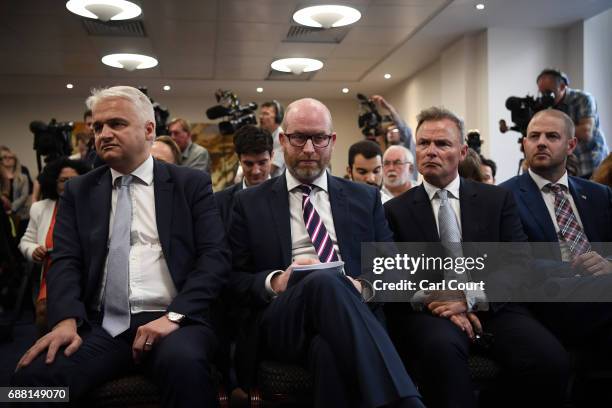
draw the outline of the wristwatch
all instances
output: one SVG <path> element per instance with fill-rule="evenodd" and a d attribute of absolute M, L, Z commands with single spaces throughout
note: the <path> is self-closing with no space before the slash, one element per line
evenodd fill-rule
<path fill-rule="evenodd" d="M 171 312 L 166 313 L 166 317 L 172 322 L 180 325 L 183 320 L 185 319 L 185 315 L 180 314 L 175 312 L 169 311 Z"/>

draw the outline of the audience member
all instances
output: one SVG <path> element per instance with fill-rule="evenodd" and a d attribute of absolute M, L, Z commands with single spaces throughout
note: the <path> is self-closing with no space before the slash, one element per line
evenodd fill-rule
<path fill-rule="evenodd" d="M 65 183 L 70 179 L 86 173 L 89 169 L 86 163 L 80 160 L 76 161 L 65 158 L 61 158 L 46 165 L 38 178 L 41 190 L 42 200 L 33 203 L 30 209 L 30 219 L 26 231 L 19 244 L 19 248 L 24 257 L 31 261 L 42 264 L 40 284 L 36 302 L 36 322 L 41 332 L 45 332 L 46 322 L 46 275 L 51 263 L 50 253 L 53 249 L 53 234 L 55 223 L 58 200 L 64 190 Z"/>
<path fill-rule="evenodd" d="M 217 202 L 225 227 L 229 232 L 234 199 L 235 194 L 244 189 L 261 184 L 270 178 L 271 168 L 274 154 L 272 137 L 266 129 L 260 128 L 250 125 L 245 125 L 236 131 L 233 141 L 236 153 L 243 171 L 244 177 L 242 181 L 215 194 L 215 198 Z"/>
<path fill-rule="evenodd" d="M 414 157 L 410 151 L 403 146 L 390 146 L 385 152 L 383 156 L 383 185 L 382 192 L 387 195 L 392 197 L 396 197 L 412 188 L 412 175 L 414 171 Z"/>
<path fill-rule="evenodd" d="M 282 148 L 279 139 L 280 132 L 282 132 L 281 123 L 282 123 L 284 114 L 282 105 L 276 100 L 265 102 L 261 105 L 259 119 L 261 128 L 266 130 L 271 133 L 274 146 L 274 151 L 272 165 L 271 176 L 276 177 L 280 175 L 284 172 L 285 166 Z"/>
<path fill-rule="evenodd" d="M 599 166 L 594 173 L 592 177 L 592 181 L 612 187 L 612 153 L 610 153 L 606 159 Z"/>
<path fill-rule="evenodd" d="M 82 160 L 86 162 L 89 151 L 89 144 L 93 136 L 88 133 L 81 132 L 76 134 L 76 148 L 77 152 L 70 156 L 69 155 L 69 159 L 74 160 Z"/>
<path fill-rule="evenodd" d="M 203 147 L 192 142 L 191 129 L 189 124 L 185 119 L 179 118 L 175 118 L 170 121 L 168 127 L 171 138 L 176 142 L 181 151 L 181 158 L 180 165 L 192 168 L 210 173 L 211 163 L 209 152 Z"/>
<path fill-rule="evenodd" d="M 527 309 L 517 303 L 490 303 L 485 291 L 418 291 L 412 303 L 388 303 L 387 310 L 390 332 L 411 374 L 415 376 L 428 407 L 477 407 L 468 362 L 470 346 L 485 330 L 494 336 L 488 354 L 502 366 L 505 374 L 495 385 L 491 407 L 561 407 L 568 377 L 567 355 L 548 331 L 530 315 Z M 385 204 L 387 219 L 397 242 L 440 242 L 448 248 L 450 243 L 527 241 L 511 193 L 498 187 L 463 179 L 458 174 L 458 164 L 466 155 L 463 121 L 450 111 L 434 107 L 420 112 L 416 131 L 417 165 L 424 179 L 422 184 Z M 497 282 L 497 292 L 512 294 L 522 283 L 523 259 L 516 259 L 517 265 L 502 265 L 502 269 L 488 268 L 489 282 Z M 463 248 L 458 253 L 447 248 L 446 256 L 462 256 Z M 507 271 L 517 275 L 509 280 Z M 478 256 L 468 251 L 467 256 Z"/>
<path fill-rule="evenodd" d="M 179 164 L 181 159 L 181 154 L 180 150 L 178 146 L 170 136 L 163 135 L 156 138 L 151 148 L 151 153 L 154 158 L 171 164 Z"/>
<path fill-rule="evenodd" d="M 229 272 L 229 254 L 225 244 L 223 227 L 214 200 L 209 176 L 193 169 L 169 165 L 152 159 L 149 151 L 155 135 L 154 111 L 149 98 L 133 87 L 119 86 L 95 91 L 86 101 L 93 112 L 96 149 L 106 164 L 65 184 L 56 219 L 51 267 L 47 276 L 49 333 L 37 341 L 20 360 L 13 378 L 13 386 L 68 386 L 71 400 L 74 404 L 90 389 L 120 374 L 139 369 L 159 386 L 162 405 L 168 407 L 216 406 L 216 391 L 209 367 L 216 342 L 214 328 L 210 319 L 211 304 L 216 300 Z"/>
<path fill-rule="evenodd" d="M 458 170 L 459 176 L 465 179 L 468 179 L 479 182 L 484 182 L 484 175 L 482 171 L 482 163 L 479 154 L 474 150 L 468 147 L 467 151 L 466 156 L 459 164 Z"/>
<path fill-rule="evenodd" d="M 575 125 L 575 135 L 577 142 L 574 152 L 578 160 L 578 176 L 588 179 L 608 154 L 609 150 L 603 133 L 599 126 L 599 117 L 595 100 L 591 94 L 580 90 L 570 88 L 567 76 L 563 73 L 554 69 L 545 69 L 537 76 L 537 84 L 540 92 L 545 93 L 554 92 L 555 96 L 553 108 L 563 111 L 571 118 Z"/>
<path fill-rule="evenodd" d="M 287 169 L 283 175 L 236 194 L 230 238 L 234 264 L 231 285 L 236 300 L 250 310 L 250 316 L 244 323 L 245 343 L 240 340 L 237 355 L 238 373 L 243 384 L 248 386 L 254 378 L 256 363 L 261 356 L 284 362 L 305 364 L 314 375 L 314 406 L 350 407 L 355 406 L 372 407 L 389 406 L 422 407 L 418 392 L 406 372 L 384 328 L 364 302 L 364 282 L 356 279 L 360 274 L 360 242 L 389 241 L 393 238 L 384 219 L 379 190 L 369 186 L 330 176 L 326 171 L 336 140 L 330 112 L 325 105 L 313 99 L 301 99 L 289 105 L 285 114 L 280 139 Z M 314 270 L 296 281 L 294 266 L 340 260 L 344 262 L 344 274 Z"/>
<path fill-rule="evenodd" d="M 495 185 L 496 181 L 495 176 L 496 178 L 497 165 L 493 160 L 485 158 L 482 156 L 480 156 L 481 163 L 481 171 L 483 175 L 483 182 L 487 184 Z"/>
<path fill-rule="evenodd" d="M 28 223 L 29 215 L 30 193 L 30 183 L 26 174 L 22 171 L 22 167 L 16 155 L 7 146 L 1 146 L 0 149 L 1 164 L 4 170 L 5 177 L 9 182 L 9 188 L 8 199 L 10 202 L 10 213 L 17 230 L 16 238 L 19 240 L 24 233 Z"/>
<path fill-rule="evenodd" d="M 382 188 L 383 179 L 382 158 L 382 151 L 377 143 L 369 140 L 365 140 L 356 143 L 350 146 L 348 156 L 348 162 L 347 171 L 350 180 L 371 185 L 379 189 Z M 381 199 L 383 204 L 392 197 L 381 191 Z"/>

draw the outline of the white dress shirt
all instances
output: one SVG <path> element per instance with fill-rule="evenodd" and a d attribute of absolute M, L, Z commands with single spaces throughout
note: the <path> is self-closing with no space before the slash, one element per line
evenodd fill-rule
<path fill-rule="evenodd" d="M 130 193 L 132 204 L 131 246 L 129 260 L 129 298 L 131 313 L 158 311 L 165 311 L 177 293 L 166 263 L 159 238 L 156 220 L 153 172 L 153 159 L 150 155 L 132 174 L 134 178 L 130 186 Z M 115 185 L 116 178 L 124 175 L 111 168 L 113 188 L 111 202 L 108 244 L 112 236 L 114 216 L 117 200 L 117 189 Z M 107 267 L 105 265 L 102 283 L 102 294 L 106 281 Z M 101 308 L 101 298 L 97 305 Z"/>
<path fill-rule="evenodd" d="M 46 237 L 48 233 L 55 206 L 57 201 L 49 199 L 45 199 L 34 203 L 33 203 L 30 209 L 30 216 L 26 232 L 21 239 L 19 244 L 19 248 L 22 253 L 28 260 L 33 261 L 32 254 L 39 246 L 45 246 Z"/>
<path fill-rule="evenodd" d="M 559 236 L 559 232 L 560 230 L 555 212 L 555 194 L 546 186 L 552 182 L 544 178 L 529 169 L 529 174 L 538 187 L 553 223 L 558 238 Z M 577 221 L 582 229 L 584 229 L 581 219 L 573 198 L 569 191 L 568 176 L 567 171 L 563 175 L 555 184 L 563 185 L 566 189 L 562 192 L 569 202 Z M 565 240 L 559 240 L 561 253 L 563 261 L 567 262 L 571 261 L 571 251 Z"/>
<path fill-rule="evenodd" d="M 297 180 L 289 171 L 285 171 L 289 200 L 289 205 L 292 248 L 292 262 L 299 258 L 309 258 L 319 260 L 318 256 L 304 222 L 302 212 L 302 191 L 299 187 L 302 183 Z M 320 217 L 329 235 L 339 259 L 341 261 L 341 256 L 338 245 L 337 238 L 332 215 L 327 182 L 327 171 L 324 171 L 320 176 L 311 183 L 314 187 L 312 191 L 310 200 Z M 265 284 L 267 292 L 271 295 L 275 295 L 270 283 L 273 276 L 278 273 L 282 273 L 282 270 L 272 272 L 267 276 Z"/>

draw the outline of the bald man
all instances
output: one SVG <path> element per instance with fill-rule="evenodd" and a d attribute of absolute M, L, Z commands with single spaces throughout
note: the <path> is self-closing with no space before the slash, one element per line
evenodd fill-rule
<path fill-rule="evenodd" d="M 257 360 L 264 358 L 285 362 L 302 364 L 314 374 L 314 406 L 355 407 L 422 407 L 420 397 L 382 325 L 366 303 L 369 299 L 368 283 L 361 280 L 360 247 L 362 242 L 391 241 L 392 235 L 385 220 L 378 188 L 333 177 L 326 172 L 337 137 L 333 129 L 331 114 L 325 105 L 315 99 L 302 99 L 289 104 L 283 121 L 280 142 L 283 148 L 286 170 L 282 175 L 236 194 L 230 240 L 233 256 L 233 278 L 230 285 L 234 295 L 250 313 L 244 332 L 251 344 L 239 340 L 237 363 L 241 383 L 248 386 L 254 376 Z M 291 279 L 295 265 L 344 261 L 344 274 L 325 271 L 312 271 L 298 281 Z"/>

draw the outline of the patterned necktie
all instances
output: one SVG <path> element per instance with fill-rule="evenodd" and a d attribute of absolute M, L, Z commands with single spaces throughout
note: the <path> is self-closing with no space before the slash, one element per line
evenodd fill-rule
<path fill-rule="evenodd" d="M 338 261 L 338 257 L 331 239 L 318 213 L 311 202 L 310 197 L 313 187 L 310 185 L 299 185 L 303 195 L 302 206 L 302 210 L 304 222 L 320 261 L 323 263 L 327 262 Z"/>
<path fill-rule="evenodd" d="M 443 189 L 437 191 L 437 195 L 440 201 L 440 206 L 438 214 L 438 219 L 440 239 L 443 244 L 450 243 L 450 245 L 445 245 L 445 247 L 452 256 L 457 257 L 462 256 L 461 239 L 461 234 L 455 212 L 452 208 L 448 200 L 448 191 Z"/>
<path fill-rule="evenodd" d="M 546 185 L 554 194 L 555 214 L 559 228 L 559 238 L 568 244 L 572 255 L 572 259 L 591 250 L 591 246 L 578 221 L 572 209 L 569 201 L 563 191 L 567 188 L 559 184 L 550 183 Z"/>
<path fill-rule="evenodd" d="M 132 216 L 132 204 L 130 196 L 129 186 L 134 176 L 128 175 L 118 178 L 117 183 L 119 183 L 112 233 L 107 260 L 107 273 L 104 300 L 104 314 L 102 326 L 113 338 L 130 328 L 129 280 L 129 254 L 131 246 L 130 241 L 130 236 Z"/>

